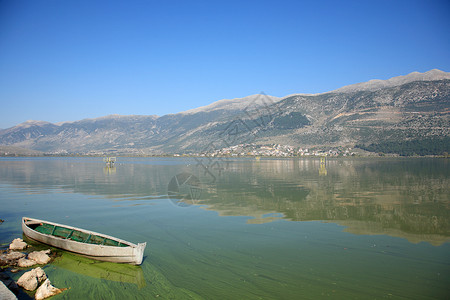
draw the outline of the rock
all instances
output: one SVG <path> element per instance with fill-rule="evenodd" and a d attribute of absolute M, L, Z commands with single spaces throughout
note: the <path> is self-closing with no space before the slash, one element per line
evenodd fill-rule
<path fill-rule="evenodd" d="M 5 254 L 1 254 L 0 257 L 0 267 L 8 265 L 7 264 L 6 256 Z"/>
<path fill-rule="evenodd" d="M 32 266 L 36 264 L 37 263 L 36 261 L 24 258 L 20 258 L 22 259 L 19 259 L 17 263 L 18 267 L 25 268 L 31 267 Z"/>
<path fill-rule="evenodd" d="M 36 300 L 41 300 L 58 294 L 62 292 L 62 290 L 55 287 L 51 285 L 51 283 L 49 279 L 46 279 L 44 283 L 40 286 L 36 292 L 35 297 Z"/>
<path fill-rule="evenodd" d="M 47 277 L 44 271 L 39 267 L 25 273 L 21 276 L 17 282 L 17 284 L 27 290 L 32 291 L 36 289 L 40 283 L 46 279 L 47 279 Z"/>
<path fill-rule="evenodd" d="M 25 249 L 28 245 L 20 238 L 17 238 L 13 240 L 9 247 L 10 250 L 21 250 Z"/>
<path fill-rule="evenodd" d="M 28 255 L 28 259 L 32 260 L 39 264 L 47 264 L 51 259 L 48 254 L 50 253 L 50 252 L 49 248 L 48 250 L 38 251 L 33 252 Z"/>
<path fill-rule="evenodd" d="M 9 253 L 0 255 L 0 266 L 12 266 L 16 265 L 18 260 L 25 257 L 26 256 L 24 253 L 18 252 L 11 252 Z"/>
<path fill-rule="evenodd" d="M 24 253 L 18 252 L 11 252 L 5 257 L 7 257 L 7 261 L 9 266 L 17 266 L 18 261 L 26 256 Z"/>
<path fill-rule="evenodd" d="M 24 253 L 20 252 L 11 252 L 6 255 L 6 258 L 11 261 L 18 260 L 25 257 L 26 255 Z"/>

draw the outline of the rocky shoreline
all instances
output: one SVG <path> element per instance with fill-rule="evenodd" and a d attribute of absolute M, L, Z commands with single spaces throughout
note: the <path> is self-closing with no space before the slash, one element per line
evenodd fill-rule
<path fill-rule="evenodd" d="M 67 289 L 60 289 L 53 286 L 44 271 L 40 266 L 45 265 L 52 261 L 51 251 L 50 249 L 39 251 L 32 251 L 27 253 L 26 250 L 31 247 L 21 239 L 18 238 L 13 240 L 9 246 L 8 250 L 4 250 L 0 252 L 0 268 L 1 266 L 0 280 L 16 297 L 20 293 L 21 289 L 31 292 L 36 291 L 33 296 L 37 300 L 42 300 L 62 292 Z M 38 266 L 26 272 L 25 272 L 16 282 L 3 272 L 8 267 L 12 273 L 14 273 L 33 267 L 34 266 Z"/>

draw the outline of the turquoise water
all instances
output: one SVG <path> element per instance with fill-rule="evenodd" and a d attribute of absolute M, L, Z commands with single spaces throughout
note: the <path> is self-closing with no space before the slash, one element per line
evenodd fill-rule
<path fill-rule="evenodd" d="M 448 160 L 440 159 L 354 159 L 321 161 L 313 159 L 256 159 L 119 158 L 115 168 L 106 168 L 101 158 L 2 158 L 0 162 L 0 217 L 6 221 L 0 226 L 0 242 L 3 246 L 21 235 L 20 220 L 24 215 L 93 230 L 134 242 L 147 242 L 143 265 L 136 267 L 97 262 L 62 252 L 45 270 L 54 286 L 68 289 L 52 299 L 321 299 L 444 299 L 450 296 L 450 204 Z M 17 279 L 23 271 L 12 275 Z"/>

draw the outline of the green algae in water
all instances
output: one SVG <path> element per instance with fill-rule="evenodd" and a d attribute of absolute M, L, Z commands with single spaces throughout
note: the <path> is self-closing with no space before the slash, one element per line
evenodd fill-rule
<path fill-rule="evenodd" d="M 320 162 L 313 160 L 231 160 L 214 183 L 208 182 L 193 161 L 188 159 L 131 159 L 123 158 L 113 174 L 104 174 L 101 160 L 96 164 L 94 159 L 37 159 L 25 161 L 0 161 L 0 204 L 2 216 L 10 225 L 0 229 L 0 243 L 21 235 L 20 218 L 25 215 L 90 229 L 134 242 L 147 242 L 143 264 L 136 269 L 118 270 L 113 264 L 97 262 L 68 253 L 44 268 L 55 286 L 69 289 L 53 299 L 248 299 L 380 299 L 446 299 L 450 293 L 450 250 L 449 167 L 444 160 L 423 159 L 377 160 L 338 160 L 326 162 L 327 173 L 320 172 Z M 164 196 L 172 177 L 187 172 L 195 174 L 202 183 L 202 197 L 198 199 L 171 199 Z M 186 206 L 176 205 L 185 200 Z"/>
<path fill-rule="evenodd" d="M 145 287 L 146 283 L 141 266 L 137 266 L 125 264 L 120 264 L 107 262 L 103 262 L 91 259 L 63 251 L 60 257 L 56 258 L 52 263 L 53 266 L 86 276 L 112 281 L 135 284 L 138 289 Z"/>
<path fill-rule="evenodd" d="M 150 299 L 160 297 L 163 299 L 201 299 L 195 293 L 175 286 L 160 273 L 149 265 L 145 266 L 125 266 L 137 268 L 124 270 L 125 265 L 113 266 L 102 266 L 103 262 L 95 262 L 83 261 L 83 258 L 77 257 L 71 257 L 69 261 L 57 262 L 45 270 L 49 278 L 53 278 L 52 283 L 58 287 L 66 287 L 70 288 L 63 293 L 54 297 L 54 299 Z M 76 263 L 82 261 L 80 265 Z M 143 275 L 145 272 L 145 279 Z"/>

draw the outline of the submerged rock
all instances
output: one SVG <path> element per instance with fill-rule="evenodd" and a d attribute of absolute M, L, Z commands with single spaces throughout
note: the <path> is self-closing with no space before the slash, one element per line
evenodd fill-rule
<path fill-rule="evenodd" d="M 20 258 L 22 259 L 19 259 L 17 263 L 18 267 L 25 268 L 27 268 L 37 264 L 37 262 L 36 261 L 24 258 Z"/>
<path fill-rule="evenodd" d="M 9 247 L 10 250 L 21 250 L 25 249 L 28 245 L 20 238 L 17 238 L 13 240 Z"/>
<path fill-rule="evenodd" d="M 18 266 L 24 268 L 30 267 L 36 264 L 45 264 L 49 263 L 51 259 L 49 255 L 51 251 L 50 249 L 46 250 L 40 251 L 35 251 L 29 254 L 26 260 L 26 254 L 21 252 L 13 251 L 9 250 L 8 252 L 4 251 L 2 254 L 0 251 L 0 266 L 12 266 L 10 267 Z"/>
<path fill-rule="evenodd" d="M 0 257 L 0 266 L 13 266 L 17 265 L 18 260 L 25 257 L 26 256 L 24 253 L 18 252 L 13 252 L 13 251 L 6 254 L 1 254 Z"/>
<path fill-rule="evenodd" d="M 27 255 L 21 252 L 9 252 L 6 256 L 7 259 L 11 261 L 18 260 L 25 257 Z"/>
<path fill-rule="evenodd" d="M 27 290 L 32 291 L 36 289 L 40 283 L 46 279 L 47 279 L 47 277 L 44 271 L 39 267 L 25 273 L 21 276 L 17 282 L 17 284 Z"/>
<path fill-rule="evenodd" d="M 34 261 L 38 264 L 47 264 L 51 259 L 49 255 L 51 250 L 49 249 L 47 250 L 39 251 L 35 251 L 29 254 L 28 257 L 29 260 L 33 260 Z"/>
<path fill-rule="evenodd" d="M 59 289 L 51 285 L 51 283 L 49 279 L 46 279 L 44 283 L 40 286 L 36 292 L 35 297 L 36 300 L 41 300 L 58 294 L 62 292 L 64 290 L 60 289 Z"/>
<path fill-rule="evenodd" d="M 0 254 L 0 267 L 8 265 L 7 264 L 6 255 L 4 254 Z"/>

